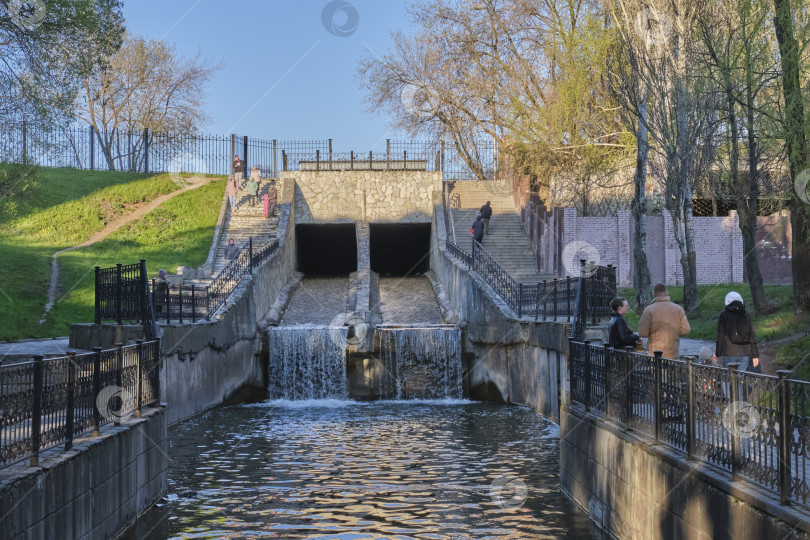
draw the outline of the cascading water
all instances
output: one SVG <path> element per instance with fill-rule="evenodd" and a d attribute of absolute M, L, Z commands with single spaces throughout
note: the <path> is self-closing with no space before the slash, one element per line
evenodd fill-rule
<path fill-rule="evenodd" d="M 461 399 L 462 392 L 461 331 L 454 327 L 429 327 L 425 328 L 377 328 L 377 336 L 384 375 L 380 379 L 379 395 L 395 399 L 437 399 L 448 398 Z"/>
<path fill-rule="evenodd" d="M 310 325 L 300 325 L 268 329 L 270 354 L 269 363 L 269 394 L 272 399 L 307 400 L 312 399 L 346 399 L 348 396 L 346 374 L 346 345 L 348 328 Z"/>

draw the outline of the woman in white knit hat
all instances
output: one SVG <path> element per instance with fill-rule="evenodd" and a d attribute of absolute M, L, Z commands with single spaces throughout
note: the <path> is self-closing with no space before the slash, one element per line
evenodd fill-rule
<path fill-rule="evenodd" d="M 720 315 L 718 320 L 716 346 L 714 359 L 721 358 L 724 367 L 731 363 L 739 364 L 738 371 L 744 371 L 748 369 L 750 361 L 755 369 L 759 366 L 758 349 L 756 342 L 754 329 L 750 315 L 746 312 L 742 297 L 739 293 L 732 291 L 725 296 L 725 309 Z"/>

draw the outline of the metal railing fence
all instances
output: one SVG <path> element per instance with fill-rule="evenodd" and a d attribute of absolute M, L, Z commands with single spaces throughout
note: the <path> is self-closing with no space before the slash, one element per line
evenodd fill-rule
<path fill-rule="evenodd" d="M 104 350 L 97 348 L 91 353 L 75 354 L 45 360 L 37 355 L 33 361 L 0 366 L 0 468 L 29 457 L 31 466 L 37 466 L 41 451 L 63 444 L 67 451 L 71 448 L 75 437 L 91 430 L 97 435 L 101 426 L 110 423 L 119 424 L 133 414 L 139 417 L 142 408 L 160 400 L 159 378 L 160 340 L 146 341 L 136 340 L 136 344 L 124 346 L 119 343 L 115 348 Z"/>
<path fill-rule="evenodd" d="M 254 249 L 252 237 L 240 249 L 237 255 L 204 287 L 179 285 L 175 289 L 165 282 L 151 281 L 151 297 L 156 320 L 168 323 L 175 321 L 181 324 L 188 322 L 195 322 L 200 319 L 209 319 L 218 311 L 246 275 L 251 274 L 253 270 L 272 258 L 279 250 L 280 244 L 278 238 L 258 249 Z"/>
<path fill-rule="evenodd" d="M 53 167 L 71 167 L 87 170 L 112 170 L 151 173 L 165 172 L 227 175 L 232 173 L 234 156 L 239 155 L 248 175 L 253 166 L 258 167 L 263 177 L 277 178 L 280 171 L 310 170 L 387 170 L 442 171 L 447 180 L 494 179 L 497 173 L 498 145 L 493 141 L 477 141 L 463 153 L 453 146 L 442 142 L 385 140 L 385 151 L 333 151 L 333 139 L 299 140 L 260 139 L 242 135 L 222 135 L 198 133 L 157 133 L 148 129 L 106 131 L 102 126 L 99 132 L 91 126 L 50 127 L 24 121 L 0 126 L 0 162 L 29 163 Z"/>
<path fill-rule="evenodd" d="M 807 506 L 810 494 L 807 473 L 810 444 L 810 383 L 789 378 L 790 371 L 779 371 L 776 377 L 739 371 L 734 363 L 725 368 L 666 358 L 658 350 L 651 356 L 628 349 L 617 349 L 571 338 L 569 342 L 570 401 L 580 404 L 586 412 L 594 411 L 620 423 L 630 429 L 683 452 L 686 458 L 704 461 L 731 473 L 732 478 L 743 478 L 778 495 L 782 504 L 792 503 Z"/>

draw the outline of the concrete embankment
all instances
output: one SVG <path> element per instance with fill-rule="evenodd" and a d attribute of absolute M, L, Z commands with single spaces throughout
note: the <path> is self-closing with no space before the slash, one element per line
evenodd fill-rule
<path fill-rule="evenodd" d="M 4 540 L 41 539 L 112 539 L 163 495 L 167 488 L 167 416 L 164 408 L 146 409 L 141 418 L 131 417 L 120 426 L 104 429 L 99 437 L 86 436 L 75 439 L 73 448 L 67 452 L 60 447 L 41 453 L 38 467 L 29 467 L 25 462 L 0 470 L 0 535 Z"/>

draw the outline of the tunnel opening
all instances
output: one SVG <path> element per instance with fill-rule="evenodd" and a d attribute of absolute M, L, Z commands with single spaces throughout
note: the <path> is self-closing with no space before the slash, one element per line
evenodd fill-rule
<path fill-rule="evenodd" d="M 296 241 L 297 251 L 296 264 L 297 270 L 309 276 L 324 276 L 347 275 L 357 270 L 357 242 L 354 222 L 343 224 L 302 224 L 296 225 Z"/>
<path fill-rule="evenodd" d="M 383 276 L 404 276 L 424 273 L 430 269 L 430 251 L 431 223 L 405 224 L 372 224 L 370 226 L 370 259 L 371 269 Z"/>

